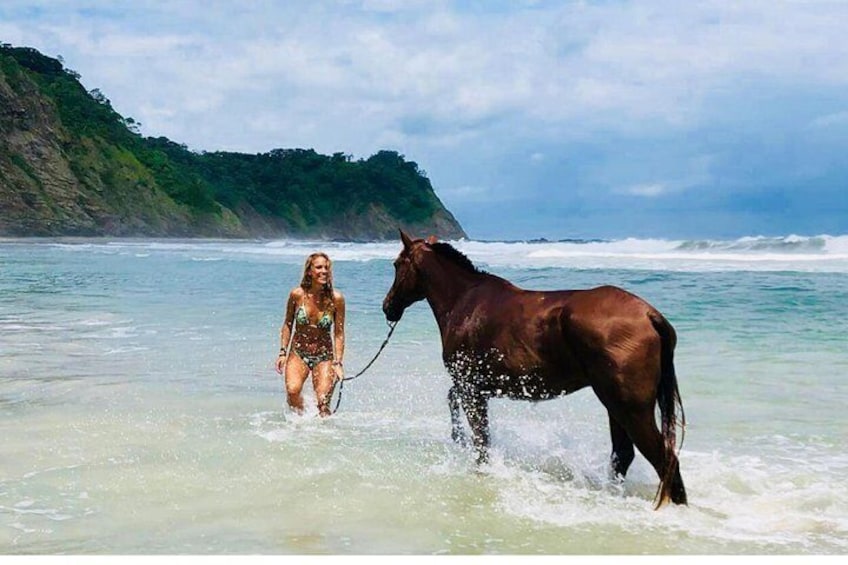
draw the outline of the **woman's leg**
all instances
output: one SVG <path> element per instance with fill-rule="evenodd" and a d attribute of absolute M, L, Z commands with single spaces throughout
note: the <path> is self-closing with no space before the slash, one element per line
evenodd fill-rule
<path fill-rule="evenodd" d="M 285 368 L 285 386 L 287 397 L 287 402 L 291 409 L 298 414 L 301 414 L 303 410 L 303 401 L 301 393 L 304 384 L 309 374 L 309 368 L 301 358 L 294 352 L 290 352 L 286 361 Z"/>
<path fill-rule="evenodd" d="M 319 413 L 322 417 L 331 415 L 330 404 L 335 382 L 336 373 L 333 369 L 332 360 L 318 362 L 313 371 L 313 387 L 315 391 Z"/>

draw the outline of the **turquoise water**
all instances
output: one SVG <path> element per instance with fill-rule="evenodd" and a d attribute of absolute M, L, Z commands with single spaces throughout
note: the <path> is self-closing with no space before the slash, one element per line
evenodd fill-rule
<path fill-rule="evenodd" d="M 320 248 L 333 256 L 336 283 L 348 301 L 346 368 L 351 375 L 371 359 L 388 331 L 380 308 L 400 244 L 130 240 L 0 241 L 0 553 L 7 554 L 667 554 L 840 554 L 848 552 L 848 351 L 848 238 L 822 236 L 702 242 L 628 240 L 615 242 L 455 242 L 475 264 L 527 288 L 548 289 L 618 284 L 648 299 L 672 321 L 679 335 L 676 363 L 688 425 L 680 458 L 690 506 L 651 510 L 657 477 L 639 454 L 623 486 L 607 480 L 609 443 L 605 412 L 589 390 L 540 404 L 492 400 L 493 462 L 478 470 L 469 452 L 451 442 L 446 397 L 449 381 L 441 365 L 437 325 L 424 302 L 408 309 L 382 356 L 364 376 L 345 385 L 339 412 L 329 420 L 318 419 L 313 406 L 300 418 L 286 412 L 280 377 L 273 370 L 284 298 L 299 277 L 305 255 Z"/>

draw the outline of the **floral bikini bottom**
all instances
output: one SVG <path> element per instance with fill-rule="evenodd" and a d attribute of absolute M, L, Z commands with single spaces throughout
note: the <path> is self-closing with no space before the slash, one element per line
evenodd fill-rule
<path fill-rule="evenodd" d="M 301 358 L 310 370 L 313 370 L 319 363 L 332 360 L 333 358 L 332 352 L 329 351 L 315 354 L 308 354 L 296 349 L 291 350 Z"/>

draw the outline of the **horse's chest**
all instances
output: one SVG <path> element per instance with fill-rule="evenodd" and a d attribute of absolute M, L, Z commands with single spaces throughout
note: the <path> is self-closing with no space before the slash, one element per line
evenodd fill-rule
<path fill-rule="evenodd" d="M 443 345 L 446 353 L 463 350 L 485 355 L 492 349 L 504 350 L 515 338 L 515 329 L 510 323 L 510 319 L 502 317 L 501 312 L 492 312 L 490 308 L 484 308 L 479 306 L 474 308 L 458 308 L 449 316 L 443 329 Z"/>
<path fill-rule="evenodd" d="M 455 348 L 460 347 L 472 347 L 479 346 L 481 341 L 485 341 L 488 337 L 489 331 L 487 330 L 491 325 L 490 321 L 485 314 L 476 310 L 464 314 L 455 312 L 447 319 L 444 331 L 444 335 L 448 336 Z"/>

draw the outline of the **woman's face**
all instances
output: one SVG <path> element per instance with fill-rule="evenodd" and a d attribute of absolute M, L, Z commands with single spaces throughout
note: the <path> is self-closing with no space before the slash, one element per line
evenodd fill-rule
<path fill-rule="evenodd" d="M 311 271 L 312 280 L 319 285 L 326 285 L 329 279 L 330 268 L 329 261 L 323 257 L 319 256 L 312 261 L 310 272 Z"/>

